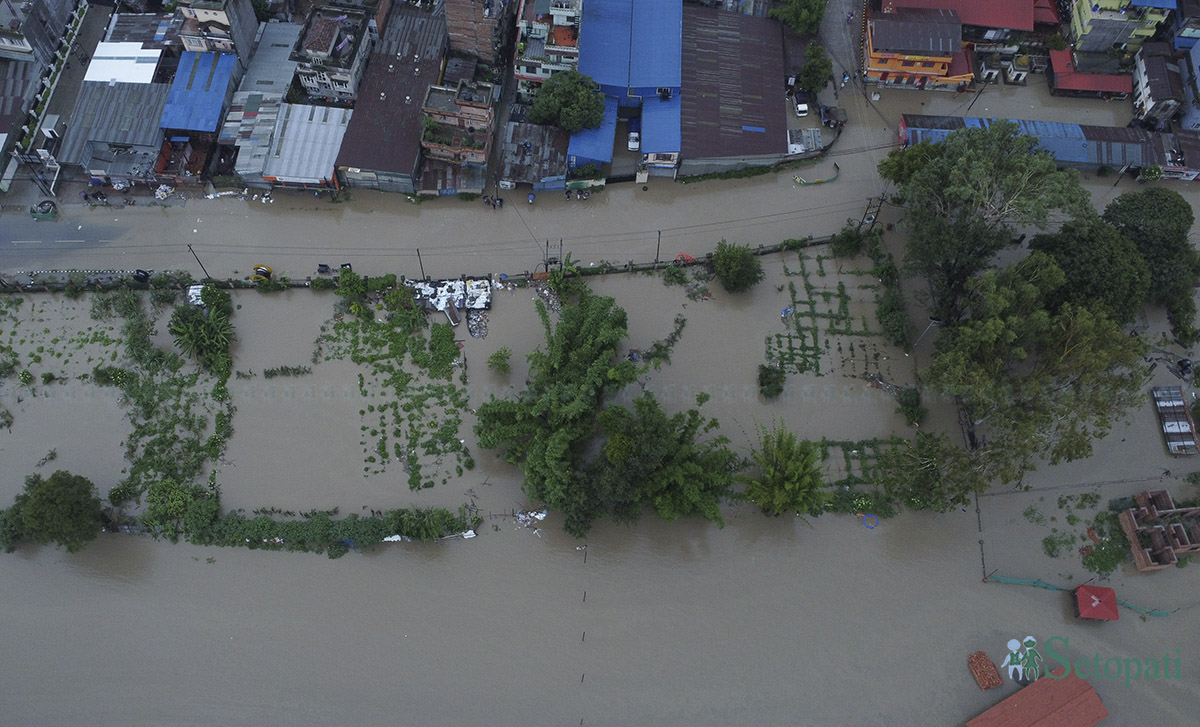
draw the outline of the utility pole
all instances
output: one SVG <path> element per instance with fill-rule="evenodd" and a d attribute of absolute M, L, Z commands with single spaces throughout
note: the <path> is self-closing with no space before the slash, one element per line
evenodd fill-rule
<path fill-rule="evenodd" d="M 200 260 L 198 256 L 194 251 L 191 244 L 188 244 L 187 247 L 200 266 L 202 271 L 204 274 L 206 279 L 212 279 L 212 277 L 207 271 Z"/>
<path fill-rule="evenodd" d="M 420 251 L 418 247 L 416 250 L 417 254 L 422 277 L 423 281 L 427 279 L 423 267 L 423 263 Z"/>

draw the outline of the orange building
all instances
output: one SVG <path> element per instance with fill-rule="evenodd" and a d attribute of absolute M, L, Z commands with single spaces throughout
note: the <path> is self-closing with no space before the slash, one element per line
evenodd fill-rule
<path fill-rule="evenodd" d="M 974 74 L 969 54 L 962 41 L 962 25 L 957 12 L 950 10 L 903 8 L 873 16 L 867 21 L 865 79 L 867 83 L 917 88 L 957 88 L 974 82 Z"/>

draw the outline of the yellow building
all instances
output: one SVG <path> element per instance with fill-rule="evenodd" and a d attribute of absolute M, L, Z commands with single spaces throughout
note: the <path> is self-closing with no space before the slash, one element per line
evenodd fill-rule
<path fill-rule="evenodd" d="M 917 88 L 955 88 L 969 84 L 975 79 L 972 64 L 962 41 L 962 26 L 958 14 L 951 10 L 918 9 L 904 8 L 872 16 L 867 23 L 865 55 L 866 59 L 865 80 L 869 83 Z"/>

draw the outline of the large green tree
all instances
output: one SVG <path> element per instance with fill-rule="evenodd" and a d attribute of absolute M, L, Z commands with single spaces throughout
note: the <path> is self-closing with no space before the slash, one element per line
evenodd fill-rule
<path fill-rule="evenodd" d="M 942 513 L 966 505 L 974 494 L 985 492 L 990 484 L 982 454 L 969 452 L 960 445 L 954 445 L 944 433 L 919 432 L 913 441 L 885 450 L 879 458 L 879 469 L 885 492 L 894 500 L 914 510 L 929 509 Z"/>
<path fill-rule="evenodd" d="M 780 0 L 769 12 L 770 17 L 781 21 L 797 33 L 803 35 L 815 35 L 819 30 L 827 4 L 825 0 Z"/>
<path fill-rule="evenodd" d="M 735 293 L 747 291 L 765 277 L 761 261 L 748 246 L 734 244 L 721 240 L 713 254 L 712 262 L 715 275 L 727 292 Z"/>
<path fill-rule="evenodd" d="M 528 117 L 532 123 L 553 125 L 572 133 L 578 132 L 582 129 L 599 127 L 603 119 L 604 103 L 598 84 L 590 77 L 574 69 L 569 69 L 556 72 L 542 84 L 535 94 Z"/>
<path fill-rule="evenodd" d="M 1012 237 L 1012 224 L 1044 226 L 1051 211 L 1060 210 L 1075 216 L 1090 213 L 1089 201 L 1074 170 L 1059 171 L 1051 154 L 1037 148 L 1037 139 L 1019 133 L 1017 125 L 1005 121 L 982 128 L 957 129 L 936 145 L 917 144 L 905 150 L 893 152 L 879 165 L 880 175 L 897 186 L 897 196 L 907 207 L 908 234 L 904 259 L 909 272 L 924 277 L 929 284 L 931 312 L 947 326 L 956 326 L 964 310 L 967 281 L 988 267 L 997 251 Z"/>
<path fill-rule="evenodd" d="M 6 550 L 10 552 L 19 541 L 28 540 L 42 545 L 54 543 L 73 553 L 80 551 L 100 534 L 103 525 L 101 501 L 92 482 L 85 477 L 58 470 L 47 479 L 35 474 L 26 478 L 24 491 L 16 496 L 13 506 L 6 511 L 0 521 L 0 537 Z"/>
<path fill-rule="evenodd" d="M 539 300 L 537 306 L 546 336 L 545 346 L 529 355 L 530 371 L 527 387 L 514 399 L 491 399 L 479 408 L 476 430 L 481 448 L 499 448 L 506 460 L 523 468 L 523 489 L 529 498 L 565 513 L 565 531 L 583 537 L 597 518 L 610 517 L 620 522 L 630 522 L 648 507 L 666 519 L 695 515 L 720 523 L 719 502 L 727 493 L 740 461 L 721 436 L 707 436 L 716 426 L 715 420 L 703 418 L 696 409 L 668 416 L 649 393 L 634 400 L 631 409 L 615 404 L 612 398 L 638 375 L 639 369 L 618 353 L 627 333 L 626 313 L 610 297 L 597 296 L 584 286 L 576 304 L 565 304 L 556 326 Z"/>
<path fill-rule="evenodd" d="M 1043 458 L 1053 464 L 1091 456 L 1093 440 L 1104 436 L 1129 408 L 1140 402 L 1145 375 L 1140 361 L 1145 348 L 1139 339 L 1129 337 L 1104 311 L 1068 302 L 1051 311 L 1046 299 L 1065 284 L 1065 274 L 1046 253 L 1036 252 L 1010 269 L 989 271 L 972 283 L 969 318 L 938 337 L 925 381 L 935 390 L 960 399 L 989 442 L 985 464 L 990 477 L 1006 482 L 1017 482 Z"/>
<path fill-rule="evenodd" d="M 1196 339 L 1194 299 L 1191 291 L 1200 278 L 1200 257 L 1187 237 L 1195 221 L 1192 208 L 1179 193 L 1165 188 L 1153 187 L 1146 190 L 1122 194 L 1108 205 L 1103 214 L 1103 219 L 1131 239 L 1148 264 L 1150 277 L 1150 293 L 1154 302 L 1166 305 L 1173 324 L 1190 341 Z"/>
<path fill-rule="evenodd" d="M 1047 295 L 1048 302 L 1055 308 L 1066 302 L 1084 306 L 1096 306 L 1107 312 L 1117 323 L 1131 322 L 1148 297 L 1150 277 L 1145 259 L 1131 240 L 1115 228 L 1096 216 L 1088 216 L 1066 222 L 1057 232 L 1035 237 L 1030 244 L 1031 249 L 1043 251 L 1052 257 L 1065 274 L 1066 284 Z"/>
<path fill-rule="evenodd" d="M 796 81 L 800 87 L 810 93 L 815 94 L 828 82 L 832 74 L 832 62 L 822 45 L 814 40 L 807 44 L 805 54 L 805 62 Z"/>
<path fill-rule="evenodd" d="M 647 393 L 634 400 L 632 409 L 611 405 L 599 413 L 598 422 L 602 438 L 601 454 L 593 460 L 586 475 L 586 488 L 592 501 L 592 515 L 609 513 L 616 522 L 634 522 L 647 507 L 669 522 L 684 516 L 697 516 L 722 524 L 719 505 L 728 494 L 740 461 L 723 436 L 705 436 L 717 427 L 717 420 L 703 417 L 695 408 L 671 415 L 667 414 L 652 395 Z"/>
<path fill-rule="evenodd" d="M 751 453 L 751 472 L 738 478 L 746 485 L 742 497 L 758 505 L 767 513 L 778 515 L 788 512 L 800 514 L 819 514 L 827 498 L 819 448 L 811 441 L 799 439 L 780 422 L 769 429 L 760 425 L 758 443 Z"/>

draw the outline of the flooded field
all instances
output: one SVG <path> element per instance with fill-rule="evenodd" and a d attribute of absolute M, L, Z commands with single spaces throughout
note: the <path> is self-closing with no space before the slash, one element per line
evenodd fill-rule
<path fill-rule="evenodd" d="M 1189 569 L 1143 575 L 1122 569 L 1108 581 L 1130 603 L 1177 612 L 1145 621 L 1127 609 L 1115 624 L 1080 623 L 1072 617 L 1067 593 L 981 582 L 984 571 L 1068 586 L 1091 578 L 1071 552 L 1047 557 L 1042 538 L 1088 512 L 1078 496 L 1097 492 L 1098 505 L 1145 487 L 1163 485 L 1184 496 L 1187 464 L 1163 455 L 1149 401 L 1086 462 L 1035 472 L 1032 492 L 995 492 L 980 499 L 980 513 L 904 514 L 870 529 L 852 516 L 765 518 L 754 507 L 730 505 L 725 529 L 690 521 L 665 524 L 648 517 L 632 528 L 599 524 L 584 543 L 565 536 L 554 513 L 537 531 L 517 524 L 509 513 L 528 507 L 517 471 L 489 451 L 475 451 L 471 408 L 524 385 L 526 353 L 542 341 L 531 290 L 498 290 L 484 340 L 456 328 L 469 364 L 461 429 L 477 465 L 459 477 L 443 462 L 434 487 L 413 492 L 400 466 L 365 473 L 372 412 L 387 396 L 358 382 L 363 366 L 314 353 L 333 316 L 335 295 L 303 290 L 235 295 L 234 434 L 217 469 L 226 507 L 340 508 L 342 513 L 410 504 L 475 504 L 484 519 L 477 539 L 383 547 L 335 561 L 313 555 L 202 548 L 107 534 L 80 555 L 33 547 L 0 559 L 1 647 L 15 664 L 0 689 L 7 719 L 16 722 L 123 724 L 162 720 L 175 724 L 479 722 L 561 725 L 960 724 L 1016 688 L 980 693 L 965 668 L 967 654 L 982 648 L 999 664 L 1009 638 L 1068 636 L 1073 656 L 1157 657 L 1181 648 L 1183 680 L 1094 683 L 1118 725 L 1144 718 L 1183 725 L 1197 700 L 1195 574 Z M 687 321 L 669 365 L 640 379 L 671 411 L 690 406 L 701 391 L 736 447 L 747 447 L 757 426 L 781 419 L 803 437 L 853 441 L 909 434 L 891 397 L 862 379 L 868 373 L 902 385 L 913 381 L 912 362 L 873 332 L 869 262 L 834 262 L 816 248 L 766 258 L 767 279 L 745 296 L 729 296 L 711 282 L 712 299 L 693 299 L 654 276 L 627 274 L 588 278 L 595 291 L 612 296 L 630 312 L 629 348 L 642 349 L 669 333 L 678 314 Z M 26 473 L 66 467 L 104 483 L 119 479 L 128 421 L 117 397 L 78 378 L 117 346 L 90 341 L 60 363 L 29 368 L 61 371 L 60 382 L 28 392 L 7 379 L 0 400 L 15 415 L 12 431 L 0 433 L 6 466 L 0 474 L 0 498 L 9 503 Z M 32 295 L 10 339 L 24 361 L 43 337 L 96 336 L 86 302 Z M 771 350 L 794 366 L 783 396 L 768 404 L 757 396 L 756 369 Z M 486 357 L 503 345 L 513 349 L 513 371 L 504 377 L 485 368 Z M 309 374 L 267 379 L 265 368 L 311 367 Z M 952 410 L 934 401 L 933 426 L 953 426 Z M 829 477 L 845 475 L 834 456 Z M 58 458 L 37 466 L 51 448 Z"/>

